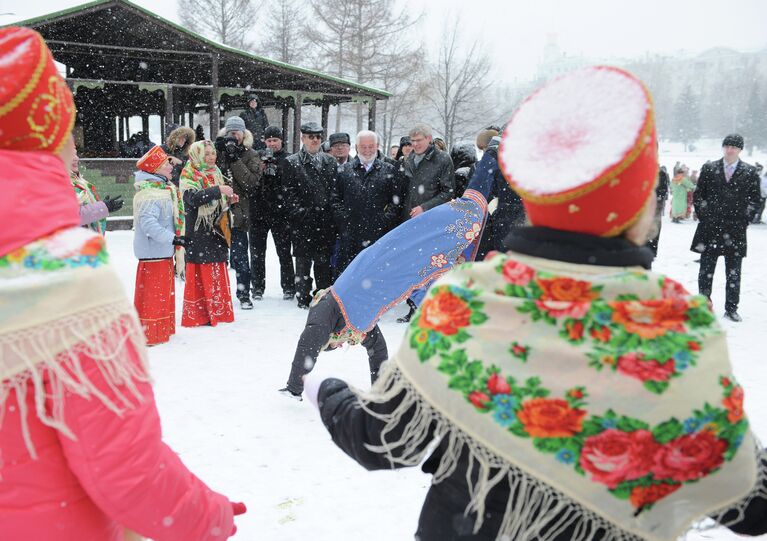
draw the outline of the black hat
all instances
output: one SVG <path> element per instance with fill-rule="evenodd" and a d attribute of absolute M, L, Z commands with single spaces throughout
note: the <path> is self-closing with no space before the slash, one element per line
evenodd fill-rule
<path fill-rule="evenodd" d="M 284 141 L 283 135 L 283 131 L 280 127 L 271 125 L 267 127 L 264 131 L 264 139 L 273 138 L 277 138 Z"/>
<path fill-rule="evenodd" d="M 407 146 L 412 146 L 412 144 L 409 136 L 402 136 L 400 140 L 400 147 Z"/>
<path fill-rule="evenodd" d="M 247 102 L 254 101 L 252 100 L 260 101 L 258 95 L 254 93 L 249 93 L 247 96 Z"/>
<path fill-rule="evenodd" d="M 330 135 L 328 139 L 331 147 L 336 144 L 345 143 L 350 145 L 350 137 L 348 133 L 338 132 L 340 133 L 335 133 Z"/>
<path fill-rule="evenodd" d="M 729 146 L 736 147 L 742 149 L 744 148 L 744 140 L 742 136 L 738 134 L 730 134 L 725 137 L 723 141 L 722 146 Z"/>
<path fill-rule="evenodd" d="M 323 127 L 316 122 L 311 122 L 307 122 L 301 125 L 300 130 L 302 134 L 323 134 Z"/>

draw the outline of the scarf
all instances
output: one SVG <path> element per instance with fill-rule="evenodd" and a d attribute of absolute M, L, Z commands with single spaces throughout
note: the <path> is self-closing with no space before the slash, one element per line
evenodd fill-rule
<path fill-rule="evenodd" d="M 92 204 L 102 200 L 100 199 L 94 185 L 89 182 L 82 177 L 79 172 L 74 172 L 70 171 L 70 179 L 80 205 Z M 105 218 L 91 224 L 87 226 L 102 235 L 106 232 L 107 223 Z"/>
<path fill-rule="evenodd" d="M 607 540 L 645 539 L 671 541 L 683 534 L 693 522 L 734 506 L 744 510 L 750 497 L 760 495 L 754 442 L 743 409 L 743 391 L 732 375 L 724 334 L 703 297 L 689 295 L 680 284 L 663 276 L 635 268 L 578 265 L 510 253 L 496 255 L 481 263 L 459 267 L 437 281 L 413 319 L 400 349 L 369 393 L 359 393 L 362 405 L 380 418 L 375 405 L 404 395 L 395 412 L 383 418 L 382 445 L 370 448 L 400 464 L 417 465 L 428 450 L 425 444 L 433 433 L 448 443 L 433 479 L 436 484 L 454 472 L 462 452 L 469 452 L 470 470 L 479 477 L 470 486 L 469 512 L 477 513 L 476 530 L 480 529 L 488 491 L 502 480 L 509 483 L 512 496 L 498 535 L 500 539 L 554 539 L 564 528 L 573 527 L 573 540 L 589 539 L 600 530 Z"/>
<path fill-rule="evenodd" d="M 171 199 L 175 233 L 177 236 L 182 236 L 184 232 L 184 210 L 183 201 L 175 185 L 155 175 L 144 174 L 139 176 L 138 172 L 134 184 L 136 191 L 133 201 L 134 223 L 137 219 L 141 209 L 148 201 Z"/>
<path fill-rule="evenodd" d="M 204 162 L 204 148 L 209 141 L 194 143 L 189 149 L 189 159 L 182 170 L 180 177 L 180 187 L 182 195 L 187 190 L 197 191 L 216 186 L 223 186 L 225 183 L 220 169 L 216 165 L 210 166 Z M 199 207 L 196 221 L 194 225 L 195 231 L 201 226 L 207 230 L 212 230 L 214 221 L 228 208 L 227 198 L 223 194 L 220 199 L 207 203 Z"/>
<path fill-rule="evenodd" d="M 52 154 L 43 152 L 0 150 L 0 165 L 8 182 L 3 182 L 3 195 L 0 199 L 0 214 L 3 218 L 3 225 L 0 229 L 0 256 L 64 227 L 80 225 L 77 200 L 73 193 L 66 168 L 60 158 Z"/>

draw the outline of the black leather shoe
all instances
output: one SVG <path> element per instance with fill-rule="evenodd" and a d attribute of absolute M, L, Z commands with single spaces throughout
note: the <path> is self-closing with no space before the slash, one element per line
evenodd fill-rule
<path fill-rule="evenodd" d="M 278 392 L 285 396 L 293 399 L 298 401 L 302 401 L 302 397 L 301 393 L 297 394 L 293 392 L 287 387 L 281 389 L 279 389 Z"/>
<path fill-rule="evenodd" d="M 735 311 L 728 311 L 724 313 L 724 318 L 734 322 L 742 322 L 742 317 Z"/>

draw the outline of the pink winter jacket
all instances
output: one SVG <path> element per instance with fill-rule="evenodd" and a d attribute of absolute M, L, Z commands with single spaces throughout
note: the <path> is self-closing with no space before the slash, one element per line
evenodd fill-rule
<path fill-rule="evenodd" d="M 42 424 L 35 414 L 34 393 L 30 383 L 25 399 L 31 438 L 38 454 L 38 460 L 31 459 L 22 436 L 18 398 L 13 390 L 6 401 L 5 416 L 0 427 L 0 540 L 5 541 L 123 541 L 126 527 L 156 541 L 227 540 L 233 529 L 232 507 L 227 498 L 213 491 L 187 469 L 176 454 L 161 439 L 161 428 L 151 386 L 146 383 L 136 383 L 145 401 L 120 416 L 109 410 L 97 399 L 88 400 L 70 393 L 66 396 L 65 417 L 67 424 L 77 437 L 76 441 Z M 82 358 L 82 365 L 89 379 L 110 398 L 115 398 L 93 360 Z M 139 359 L 135 349 L 130 349 L 135 363 Z"/>

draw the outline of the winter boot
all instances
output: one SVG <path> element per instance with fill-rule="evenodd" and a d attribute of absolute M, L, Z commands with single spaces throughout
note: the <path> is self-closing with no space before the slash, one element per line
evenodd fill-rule
<path fill-rule="evenodd" d="M 406 323 L 410 321 L 417 308 L 416 303 L 409 298 L 406 301 L 409 307 L 409 312 L 404 316 L 397 319 L 397 323 Z"/>
<path fill-rule="evenodd" d="M 249 310 L 253 309 L 253 304 L 249 298 L 241 298 L 240 301 L 240 306 L 242 310 Z"/>
<path fill-rule="evenodd" d="M 302 401 L 302 395 L 299 393 L 297 394 L 292 391 L 287 387 L 278 390 L 278 392 L 287 397 L 298 401 Z"/>
<path fill-rule="evenodd" d="M 252 295 L 253 300 L 260 301 L 263 299 L 263 292 L 261 291 L 254 291 Z"/>

